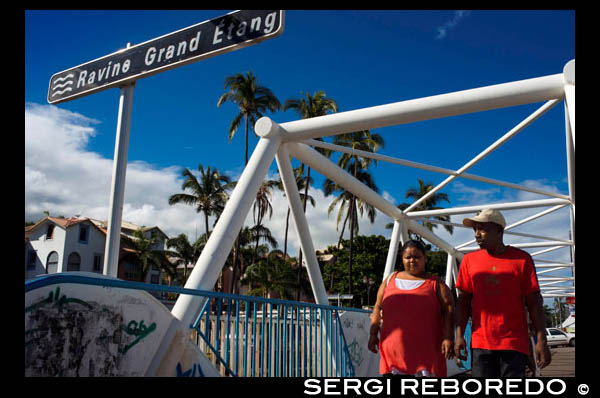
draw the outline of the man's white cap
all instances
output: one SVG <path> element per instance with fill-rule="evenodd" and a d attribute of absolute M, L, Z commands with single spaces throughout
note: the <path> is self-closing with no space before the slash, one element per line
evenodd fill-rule
<path fill-rule="evenodd" d="M 506 225 L 506 221 L 500 212 L 496 210 L 492 209 L 484 209 L 477 213 L 477 215 L 473 217 L 463 219 L 463 225 L 468 227 L 472 227 L 474 222 L 481 222 L 479 223 L 492 222 L 498 224 L 504 229 Z"/>

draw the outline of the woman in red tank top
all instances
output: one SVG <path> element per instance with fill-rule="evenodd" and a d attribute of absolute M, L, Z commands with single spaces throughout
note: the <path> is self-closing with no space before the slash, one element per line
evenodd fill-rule
<path fill-rule="evenodd" d="M 400 374 L 420 376 L 447 377 L 446 360 L 454 357 L 453 342 L 453 300 L 450 290 L 440 278 L 425 272 L 425 248 L 420 241 L 410 240 L 405 243 L 401 250 L 404 271 L 394 273 L 381 284 L 372 316 L 370 335 L 368 346 L 371 351 L 376 353 L 378 347 L 381 355 L 380 366 L 380 374 Z"/>

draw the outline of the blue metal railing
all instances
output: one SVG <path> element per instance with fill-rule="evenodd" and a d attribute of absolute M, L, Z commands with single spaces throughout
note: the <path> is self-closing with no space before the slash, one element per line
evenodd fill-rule
<path fill-rule="evenodd" d="M 335 377 L 354 376 L 354 371 L 345 340 L 339 314 L 345 311 L 369 312 L 352 308 L 344 308 L 283 300 L 219 293 L 206 301 L 193 327 L 197 331 L 197 344 L 212 354 L 211 358 L 222 374 L 246 377 L 250 376 L 269 377 L 290 376 L 313 377 Z"/>
<path fill-rule="evenodd" d="M 332 377 L 354 376 L 354 371 L 345 340 L 339 315 L 345 311 L 368 312 L 363 310 L 249 296 L 236 295 L 209 291 L 127 281 L 109 278 L 85 276 L 71 273 L 47 275 L 25 282 L 25 292 L 57 283 L 72 283 L 169 293 L 186 294 L 203 297 L 206 301 L 196 321 L 190 327 L 195 330 L 197 343 L 223 375 L 248 377 L 257 376 L 268 377 L 275 376 Z"/>

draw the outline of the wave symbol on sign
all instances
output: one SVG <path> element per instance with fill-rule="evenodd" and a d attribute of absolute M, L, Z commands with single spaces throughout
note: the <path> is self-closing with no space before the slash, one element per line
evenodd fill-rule
<path fill-rule="evenodd" d="M 67 87 L 73 85 L 74 81 L 70 79 L 73 79 L 75 74 L 71 73 L 67 75 L 56 79 L 55 79 L 53 83 L 52 94 L 52 98 L 56 95 L 60 95 L 68 91 L 72 91 L 72 87 Z"/>

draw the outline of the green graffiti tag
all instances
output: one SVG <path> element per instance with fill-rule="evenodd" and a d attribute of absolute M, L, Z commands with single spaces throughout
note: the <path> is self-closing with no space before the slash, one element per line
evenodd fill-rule
<path fill-rule="evenodd" d="M 364 359 L 363 354 L 363 349 L 359 344 L 356 338 L 355 337 L 352 343 L 348 345 L 348 349 L 349 355 L 353 363 L 356 363 L 359 368 Z"/>
<path fill-rule="evenodd" d="M 85 306 L 91 310 L 92 306 L 86 302 L 82 300 L 75 298 L 67 298 L 65 294 L 60 297 L 60 287 L 57 287 L 54 292 L 50 290 L 48 297 L 30 306 L 25 308 L 25 313 L 30 312 L 40 307 L 54 303 L 54 305 L 60 308 L 64 305 L 70 303 L 76 303 Z"/>
<path fill-rule="evenodd" d="M 156 323 L 154 322 L 149 326 L 147 328 L 142 319 L 139 323 L 133 320 L 128 323 L 127 327 L 121 326 L 124 331 L 128 334 L 137 337 L 130 344 L 126 345 L 123 349 L 119 348 L 118 351 L 123 354 L 124 354 L 141 340 L 151 333 L 156 329 Z"/>

